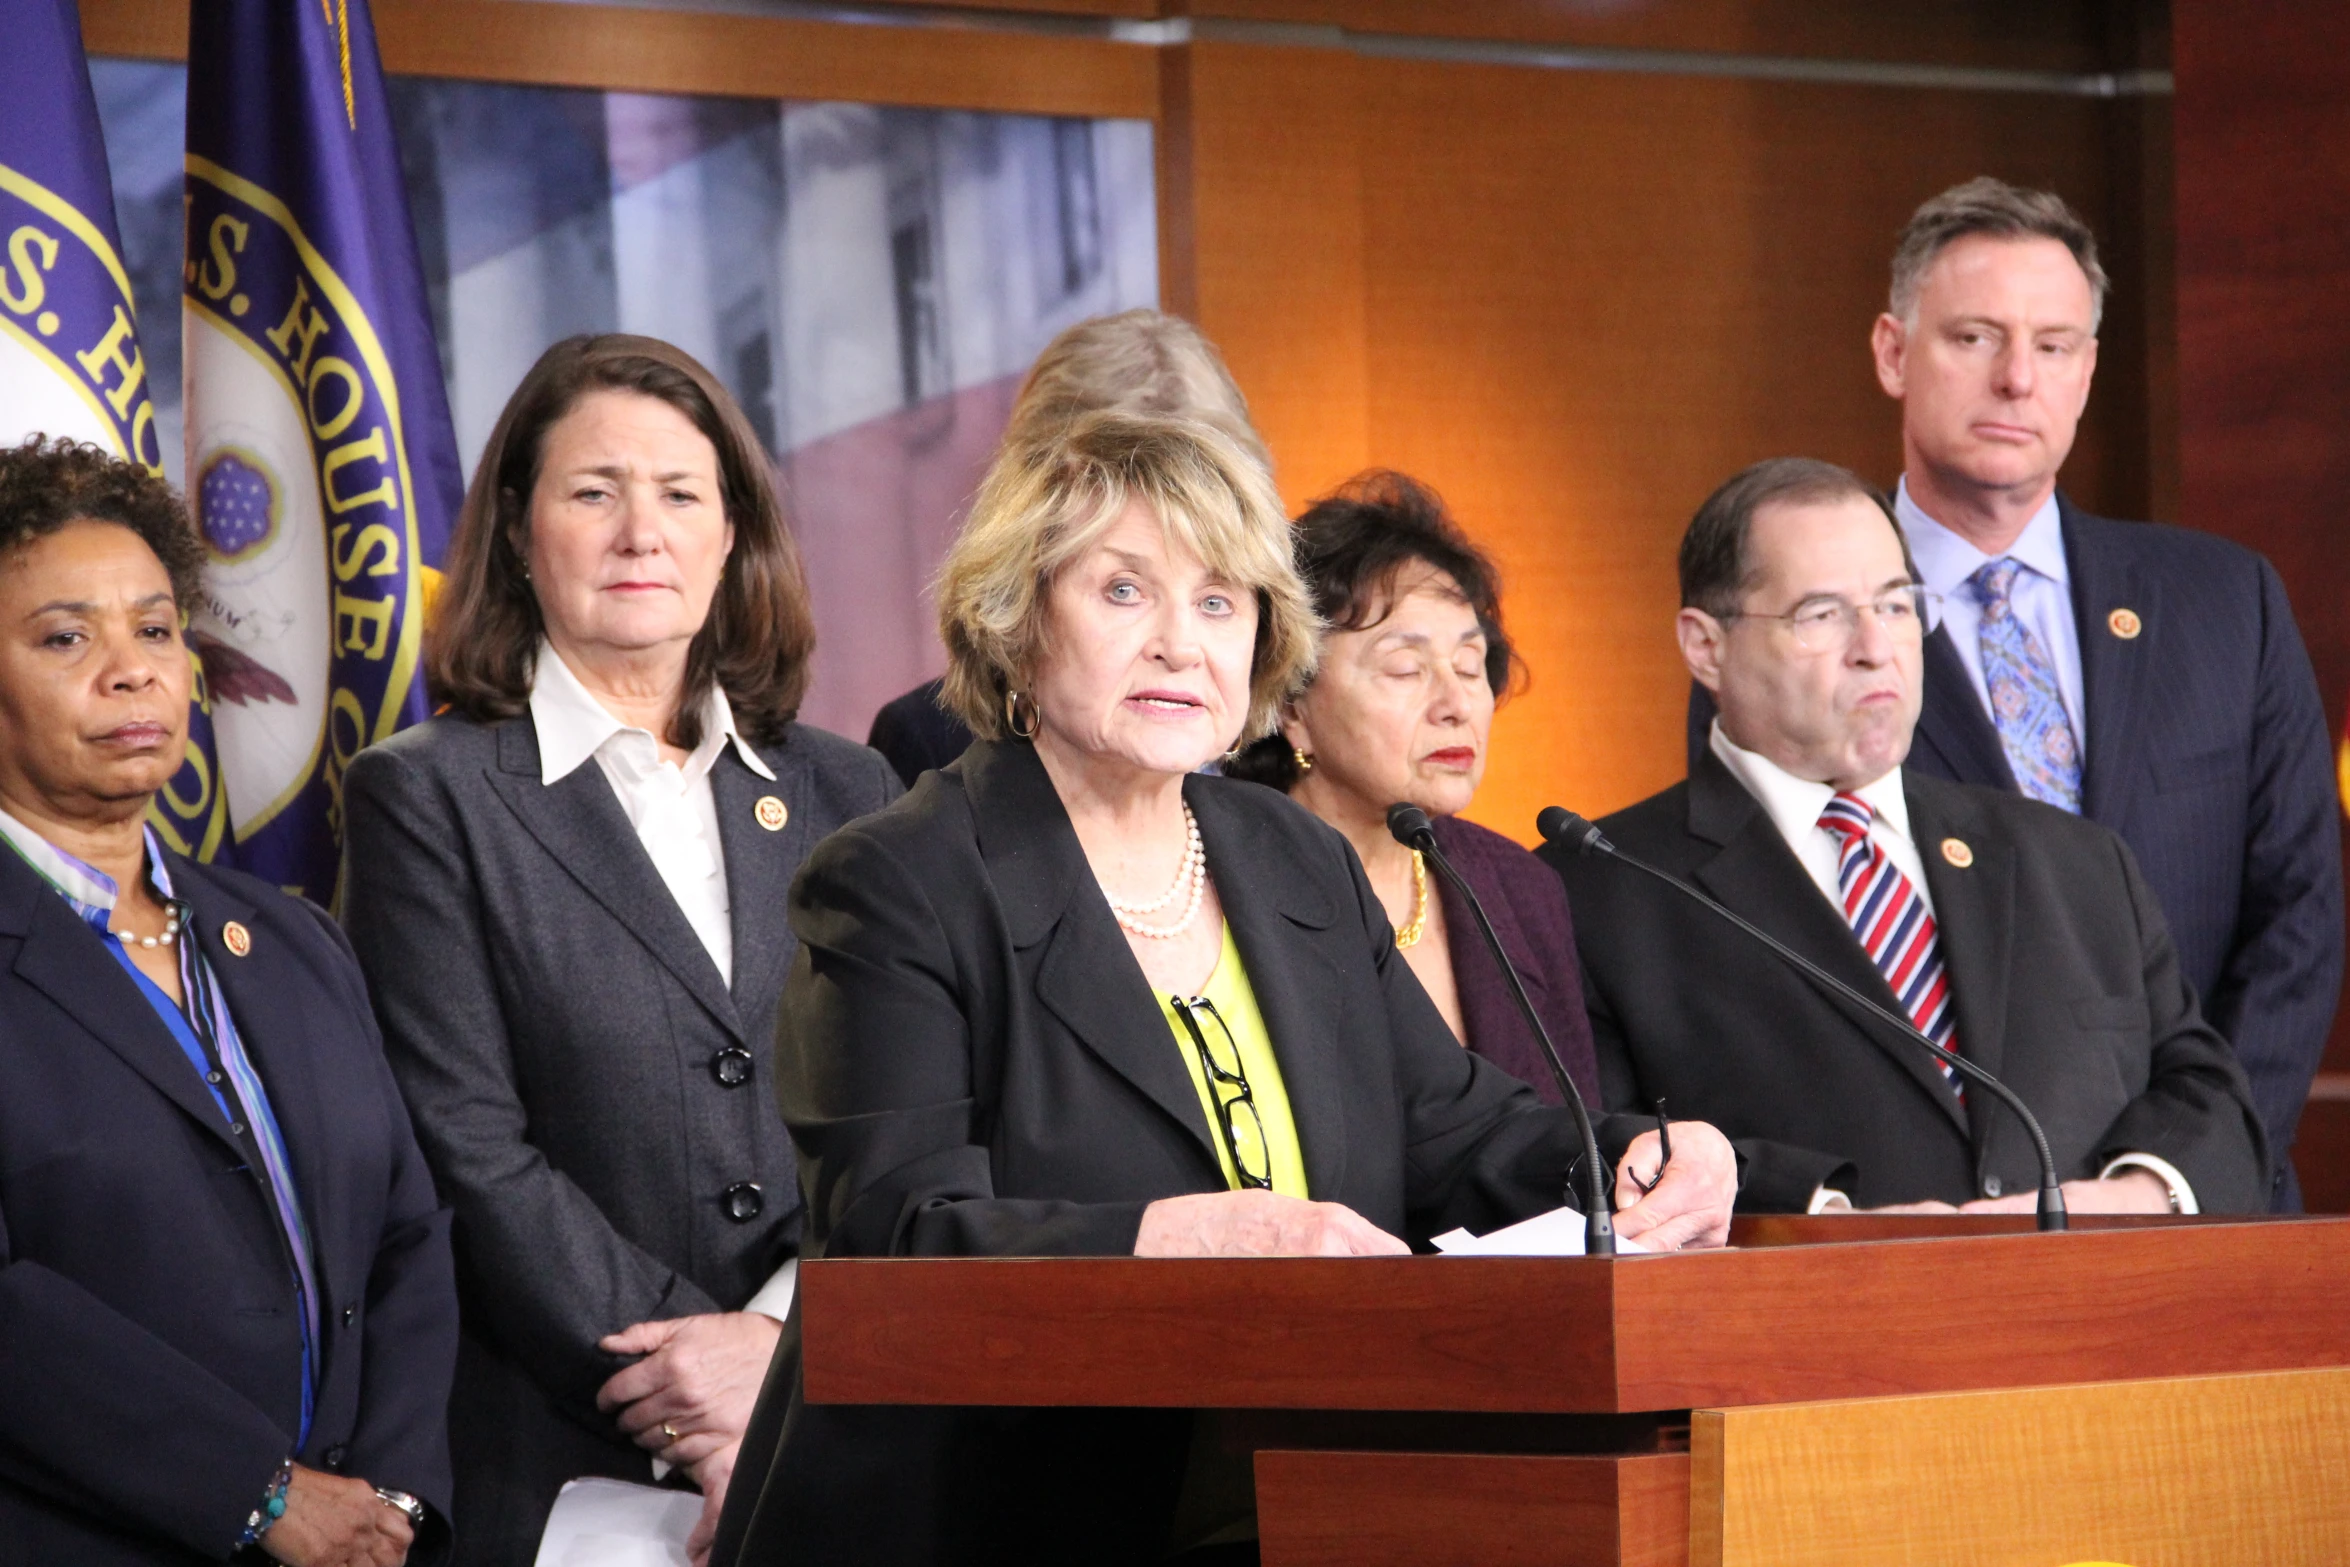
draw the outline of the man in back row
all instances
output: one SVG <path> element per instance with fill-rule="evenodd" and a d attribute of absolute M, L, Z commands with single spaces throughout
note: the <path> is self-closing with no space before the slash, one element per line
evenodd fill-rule
<path fill-rule="evenodd" d="M 2102 826 L 2011 792 L 1955 784 L 1903 767 L 1920 709 L 1929 590 L 1919 585 L 1889 506 L 1856 476 L 1826 463 L 1780 458 L 1735 476 L 1702 506 L 1681 544 L 1680 646 L 1692 673 L 1720 708 L 1686 781 L 1601 823 L 1620 848 L 1689 882 L 2004 1081 L 2038 1114 L 2075 1211 L 2240 1212 L 2267 1207 L 2268 1159 L 2261 1124 L 2229 1045 L 2201 1018 L 2155 898 L 2123 842 Z M 1546 848 L 1567 883 L 1607 1104 L 1704 1118 L 1730 1135 L 1746 1163 L 1740 1208 L 1779 1212 L 1904 1205 L 2030 1208 L 2039 1170 L 2026 1132 L 1995 1096 L 1956 1080 L 1912 1039 L 1802 975 L 1729 923 L 1626 866 Z M 1694 984 L 1661 982 L 1659 953 Z"/>
<path fill-rule="evenodd" d="M 2211 534 L 2091 516 L 2055 488 L 2091 391 L 2107 283 L 2090 229 L 2056 196 L 1979 178 L 1935 196 L 1913 215 L 1894 254 L 1889 309 L 1875 321 L 1871 346 L 1881 387 L 1902 404 L 1904 467 L 1893 504 L 1924 586 L 1941 596 L 1945 620 L 1923 645 L 1923 699 L 1910 770 L 2020 793 L 2108 826 L 2129 844 L 2169 923 L 2184 975 L 2247 1074 L 2273 1153 L 2269 1206 L 2299 1209 L 2289 1154 L 2295 1126 L 2330 1031 L 2343 965 L 2343 892 L 2331 740 L 2312 670 L 2277 573 L 2255 553 Z M 1710 706 L 1693 701 L 1692 757 L 1705 746 Z"/>

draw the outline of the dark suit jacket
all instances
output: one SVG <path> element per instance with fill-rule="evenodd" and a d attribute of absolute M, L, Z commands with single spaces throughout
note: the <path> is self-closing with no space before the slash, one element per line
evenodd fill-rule
<path fill-rule="evenodd" d="M 2242 1075 L 2224 1041 L 2200 1017 L 2158 907 L 2126 846 L 2105 828 L 2024 797 L 1903 774 L 1955 1008 L 1957 1049 L 2003 1079 L 2040 1117 L 2064 1179 L 2094 1176 L 2108 1156 L 2134 1150 L 2163 1157 L 2186 1174 L 2206 1212 L 2266 1208 L 2266 1145 Z M 1923 1050 L 1801 975 L 1713 914 L 1629 867 L 1548 847 L 1573 902 L 1603 1080 L 1611 1106 L 1666 1097 L 1676 1115 L 1716 1123 L 1747 1156 L 1742 1208 L 1799 1212 L 1824 1182 L 1865 1206 L 2033 1189 L 2038 1170 L 2026 1132 L 1991 1094 L 1976 1088 L 1961 1103 Z M 1899 1005 L 1838 910 L 1823 896 L 1762 807 L 1709 752 L 1688 780 L 1602 823 L 1619 848 L 1690 882 L 1891 1009 Z M 1953 838 L 1972 848 L 1971 866 L 1954 866 L 1940 845 Z"/>
<path fill-rule="evenodd" d="M 248 876 L 172 858 L 168 869 L 280 1124 L 313 1246 L 322 1339 L 313 1431 L 298 1453 L 302 1322 L 267 1179 L 135 982 L 53 889 L 15 855 L 0 847 L 0 1567 L 162 1567 L 224 1559 L 284 1458 L 415 1493 L 435 1510 L 418 1563 L 445 1551 L 451 1492 L 444 1414 L 458 1335 L 447 1225 L 391 1077 L 350 949 L 324 913 Z M 230 955 L 220 933 L 232 919 L 251 932 L 247 956 Z"/>
<path fill-rule="evenodd" d="M 1570 909 L 1557 877 L 1523 846 L 1493 831 L 1457 818 L 1436 818 L 1432 824 L 1440 849 L 1475 891 L 1566 1068 L 1590 1104 L 1598 1105 L 1600 1089 L 1589 1021 L 1582 992 Z M 1465 903 L 1451 883 L 1430 870 L 1444 907 L 1454 977 L 1469 1047 L 1533 1088 L 1544 1103 L 1563 1104 L 1554 1076 Z"/>
<path fill-rule="evenodd" d="M 886 758 L 908 789 L 912 788 L 923 772 L 945 767 L 962 754 L 974 737 L 965 724 L 941 705 L 943 682 L 935 679 L 885 704 L 875 715 L 867 743 Z"/>
<path fill-rule="evenodd" d="M 2279 1202 L 2299 1207 L 2288 1154 L 2298 1116 L 2327 1044 L 2345 960 L 2342 863 L 2331 731 L 2281 580 L 2264 559 L 2234 542 L 2193 530 L 2097 518 L 2058 496 L 2081 654 L 2086 728 L 2083 812 L 2127 841 L 2161 906 L 2206 1018 L 2235 1048 L 2272 1144 Z M 1995 729 L 1950 637 L 1938 631 L 1927 642 L 1923 709 L 1907 765 L 1917 772 L 2006 790 L 2016 787 Z M 1713 710 L 1700 691 L 1692 697 L 1691 756 L 1703 749 Z M 2134 639 L 2115 634 L 2109 617 L 2127 607 L 2142 627 Z"/>
<path fill-rule="evenodd" d="M 1093 877 L 1048 776 L 1027 743 L 982 741 L 891 809 L 820 845 L 793 891 L 792 918 L 803 944 L 778 1023 L 778 1100 L 803 1156 L 812 1256 L 1111 1255 L 1131 1253 L 1145 1206 L 1164 1196 L 1223 1190 L 1208 1123 L 1169 1029 Z M 1197 775 L 1184 784 L 1225 909 L 1281 1062 L 1311 1191 L 1417 1243 L 1457 1224 L 1479 1231 L 1559 1205 L 1569 1170 L 1572 1122 L 1456 1042 L 1394 949 L 1386 916 L 1343 838 L 1273 790 Z M 1151 1562 L 1165 1541 L 1189 1421 L 1180 1412 L 899 1410 L 801 1404 L 790 1370 L 797 1337 L 789 1327 L 766 1402 L 788 1402 L 778 1458 L 765 1472 L 738 1466 L 719 1560 L 747 1521 L 742 1563 Z M 1646 1123 L 1628 1119 L 1602 1131 L 1611 1159 Z"/>
<path fill-rule="evenodd" d="M 390 1059 L 440 1188 L 453 1205 L 465 1338 L 452 1423 L 463 1561 L 527 1564 L 563 1480 L 592 1473 L 649 1481 L 648 1458 L 593 1406 L 597 1387 L 620 1366 L 596 1341 L 637 1321 L 739 1309 L 796 1249 L 802 1227 L 794 1154 L 770 1101 L 773 1011 L 796 943 L 782 912 L 791 877 L 819 838 L 899 793 L 881 757 L 804 725 L 759 753 L 780 781 L 761 779 L 727 746 L 711 770 L 735 941 L 732 986 L 725 985 L 592 759 L 550 788 L 542 784 L 536 733 L 527 714 L 492 726 L 445 715 L 362 753 L 346 773 L 345 917 L 383 1024 Z M 729 1217 L 723 1194 L 741 1181 L 758 1185 L 763 1207 L 746 1222 Z M 750 1078 L 730 1087 L 714 1073 L 714 1058 L 732 1046 L 753 1054 Z M 778 795 L 790 813 L 780 832 L 757 826 L 754 803 Z"/>

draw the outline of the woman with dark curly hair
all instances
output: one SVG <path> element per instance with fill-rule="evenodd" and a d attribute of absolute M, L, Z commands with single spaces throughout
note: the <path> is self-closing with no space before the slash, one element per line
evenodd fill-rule
<path fill-rule="evenodd" d="M 1486 771 L 1492 718 L 1517 665 L 1502 623 L 1495 567 L 1456 526 L 1433 491 L 1402 474 L 1373 471 L 1314 504 L 1296 521 L 1297 562 L 1326 628 L 1314 681 L 1284 707 L 1280 729 L 1226 766 L 1226 773 L 1279 787 L 1349 838 L 1395 928 L 1395 944 L 1460 1040 L 1557 1104 L 1562 1099 L 1551 1071 L 1457 891 L 1386 829 L 1388 806 L 1406 800 L 1428 811 L 1441 848 L 1477 891 L 1560 1054 L 1588 1100 L 1599 1098 L 1592 1034 L 1583 1001 L 1569 909 L 1557 876 L 1509 838 L 1461 819 Z"/>
<path fill-rule="evenodd" d="M 144 821 L 156 792 L 182 765 L 192 673 L 181 613 L 195 598 L 204 549 L 163 482 L 93 447 L 34 439 L 0 455 L 0 1551 L 11 1561 L 126 1567 L 268 1557 L 288 1564 L 400 1563 L 446 1552 L 450 1478 L 444 1419 L 457 1338 L 447 1226 L 394 1084 L 349 946 L 322 910 L 250 877 L 171 854 Z"/>

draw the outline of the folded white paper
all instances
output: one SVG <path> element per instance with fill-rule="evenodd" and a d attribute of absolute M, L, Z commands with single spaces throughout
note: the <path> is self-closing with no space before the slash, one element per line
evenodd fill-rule
<path fill-rule="evenodd" d="M 534 1567 L 690 1567 L 686 1543 L 701 1512 L 702 1500 L 698 1493 L 646 1486 L 602 1477 L 569 1481 L 558 1495 L 541 1540 Z"/>
<path fill-rule="evenodd" d="M 1477 1238 L 1462 1228 L 1432 1238 L 1432 1244 L 1442 1253 L 1454 1255 L 1579 1256 L 1585 1254 L 1585 1215 L 1571 1207 L 1563 1206 Z M 1635 1239 L 1618 1237 L 1618 1254 L 1643 1253 L 1650 1250 Z"/>

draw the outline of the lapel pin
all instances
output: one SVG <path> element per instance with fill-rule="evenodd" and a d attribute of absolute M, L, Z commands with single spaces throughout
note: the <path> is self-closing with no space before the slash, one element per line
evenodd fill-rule
<path fill-rule="evenodd" d="M 2112 634 L 2119 639 L 2132 640 L 2138 637 L 2143 629 L 2143 619 L 2132 609 L 2124 607 L 2112 610 L 2108 618 L 2108 627 Z"/>
<path fill-rule="evenodd" d="M 252 944 L 250 932 L 242 923 L 232 920 L 225 923 L 221 932 L 221 939 L 228 952 L 237 957 L 241 958 L 249 954 Z"/>
<path fill-rule="evenodd" d="M 754 805 L 754 816 L 759 825 L 770 832 L 779 831 L 786 825 L 789 815 L 787 806 L 779 797 L 768 795 L 760 798 Z"/>
<path fill-rule="evenodd" d="M 1940 846 L 1944 858 L 1951 866 L 1962 869 L 1970 867 L 1974 861 L 1974 853 L 1970 846 L 1961 839 L 1950 837 L 1942 840 Z"/>

